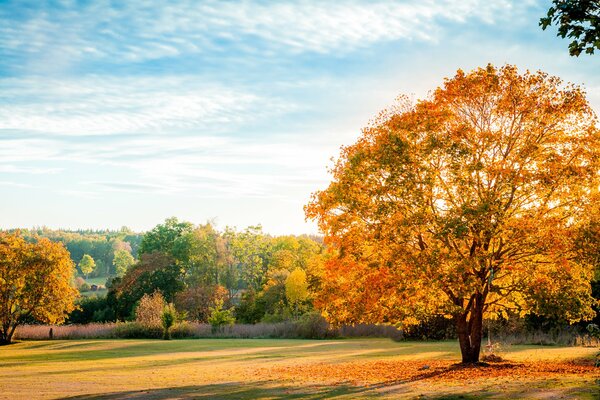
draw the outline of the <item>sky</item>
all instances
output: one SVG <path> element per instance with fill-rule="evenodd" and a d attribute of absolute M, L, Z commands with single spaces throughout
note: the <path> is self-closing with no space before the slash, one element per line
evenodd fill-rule
<path fill-rule="evenodd" d="M 596 112 L 600 112 L 600 55 L 569 57 L 567 40 L 556 37 L 556 28 L 543 31 L 537 24 L 550 5 L 550 0 L 248 1 L 8 1 L 0 0 L 0 228 L 29 227 L 115 229 L 125 226 L 137 231 L 147 230 L 171 216 L 198 224 L 212 221 L 219 228 L 261 224 L 266 232 L 276 235 L 318 233 L 315 222 L 305 221 L 303 209 L 313 192 L 326 188 L 330 179 L 328 172 L 342 145 L 352 144 L 372 118 L 402 95 L 421 99 L 459 69 L 468 70 L 489 64 L 515 64 L 522 70 L 542 70 L 584 87 Z"/>

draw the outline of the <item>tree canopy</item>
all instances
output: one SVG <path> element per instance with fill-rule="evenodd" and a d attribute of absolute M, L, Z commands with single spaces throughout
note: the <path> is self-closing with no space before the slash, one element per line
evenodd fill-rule
<path fill-rule="evenodd" d="M 569 52 L 571 56 L 578 56 L 583 52 L 589 54 L 593 54 L 595 50 L 600 50 L 600 1 L 596 0 L 553 0 L 553 5 L 548 11 L 547 16 L 540 19 L 540 25 L 544 30 L 554 24 L 558 25 L 558 31 L 557 36 L 564 38 L 568 37 L 574 40 L 569 45 Z"/>
<path fill-rule="evenodd" d="M 0 233 L 0 344 L 6 344 L 10 343 L 17 326 L 26 322 L 31 319 L 47 323 L 58 323 L 64 321 L 66 315 L 74 309 L 74 301 L 78 292 L 71 285 L 71 281 L 74 271 L 74 265 L 67 251 L 61 243 L 54 243 L 47 239 L 40 239 L 33 243 L 27 242 L 17 233 Z"/>
<path fill-rule="evenodd" d="M 125 274 L 129 267 L 131 267 L 135 262 L 134 258 L 129 251 L 123 249 L 119 249 L 114 252 L 113 264 L 115 267 L 116 276 L 121 277 Z"/>
<path fill-rule="evenodd" d="M 90 255 L 86 254 L 82 257 L 82 258 L 78 265 L 82 273 L 87 277 L 90 273 L 94 271 L 96 267 L 96 264 L 94 260 Z"/>
<path fill-rule="evenodd" d="M 590 205 L 599 197 L 600 138 L 596 118 L 581 89 L 541 72 L 520 74 L 514 66 L 495 67 L 490 65 L 467 73 L 460 70 L 427 98 L 411 105 L 408 101 L 382 113 L 352 146 L 344 147 L 332 171 L 333 180 L 327 189 L 316 193 L 306 208 L 307 216 L 317 220 L 327 242 L 336 250 L 327 264 L 318 305 L 330 320 L 337 323 L 362 322 L 415 323 L 431 315 L 445 315 L 455 320 L 464 363 L 479 360 L 483 315 L 491 317 L 508 312 L 556 314 L 569 321 L 592 317 L 590 282 L 593 268 L 576 256 L 574 241 L 579 224 L 586 219 Z"/>

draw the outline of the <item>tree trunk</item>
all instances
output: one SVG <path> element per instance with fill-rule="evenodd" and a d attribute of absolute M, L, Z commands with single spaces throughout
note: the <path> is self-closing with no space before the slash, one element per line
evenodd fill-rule
<path fill-rule="evenodd" d="M 1 329 L 0 332 L 0 346 L 3 345 L 7 345 L 12 343 L 12 339 L 16 326 L 12 327 L 8 327 L 7 329 Z"/>
<path fill-rule="evenodd" d="M 463 364 L 474 364 L 479 362 L 480 351 L 481 347 L 483 329 L 483 300 L 480 294 L 476 295 L 471 309 L 456 317 L 457 330 L 461 352 Z"/>

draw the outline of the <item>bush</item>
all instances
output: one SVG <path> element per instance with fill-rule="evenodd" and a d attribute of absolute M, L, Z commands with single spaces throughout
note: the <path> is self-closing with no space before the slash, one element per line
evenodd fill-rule
<path fill-rule="evenodd" d="M 299 321 L 295 322 L 297 333 L 300 338 L 313 339 L 324 339 L 336 336 L 336 333 L 331 330 L 328 323 L 322 315 L 318 312 L 312 312 L 302 315 Z"/>
<path fill-rule="evenodd" d="M 85 282 L 79 287 L 79 291 L 83 293 L 83 292 L 87 292 L 91 290 L 91 288 L 89 284 Z"/>
<path fill-rule="evenodd" d="M 223 310 L 223 301 L 220 299 L 216 301 L 216 305 L 210 308 L 210 315 L 208 321 L 212 327 L 213 331 L 216 332 L 222 330 L 223 327 L 229 325 L 233 325 L 235 321 L 235 317 L 233 315 L 233 309 L 227 309 Z"/>
<path fill-rule="evenodd" d="M 261 322 L 268 323 L 275 323 L 289 321 L 293 318 L 291 311 L 283 305 L 279 307 L 275 308 L 273 312 L 264 314 L 263 318 L 262 318 Z"/>
<path fill-rule="evenodd" d="M 161 327 L 162 316 L 166 303 L 161 293 L 157 291 L 152 294 L 153 295 L 144 294 L 140 300 L 135 310 L 136 320 L 137 323 L 143 326 L 150 327 Z"/>
<path fill-rule="evenodd" d="M 81 288 L 85 283 L 86 285 L 85 279 L 81 277 L 77 277 L 76 279 L 75 277 L 74 284 L 75 288 L 81 290 Z"/>
<path fill-rule="evenodd" d="M 192 324 L 184 321 L 174 324 L 170 330 L 171 337 L 175 339 L 192 338 L 194 337 L 196 333 Z"/>
<path fill-rule="evenodd" d="M 67 323 L 72 324 L 84 324 L 96 322 L 110 322 L 115 321 L 115 315 L 114 311 L 110 306 L 106 298 L 94 296 L 80 298 L 76 303 L 77 308 L 70 313 L 66 320 Z"/>
<path fill-rule="evenodd" d="M 237 321 L 246 324 L 254 324 L 260 322 L 265 315 L 265 301 L 258 301 L 256 292 L 251 290 L 242 294 L 240 304 L 235 309 L 235 316 Z"/>
<path fill-rule="evenodd" d="M 118 338 L 131 339 L 139 339 L 144 338 L 157 339 L 161 338 L 163 333 L 163 329 L 159 326 L 153 326 L 143 325 L 137 322 L 123 322 L 119 323 L 116 323 L 112 333 L 112 337 Z"/>
<path fill-rule="evenodd" d="M 403 331 L 392 325 L 361 324 L 357 324 L 355 325 L 348 325 L 338 328 L 339 335 L 343 337 L 366 337 L 389 338 L 395 341 L 399 341 L 404 339 Z"/>
<path fill-rule="evenodd" d="M 186 312 L 192 320 L 200 322 L 207 322 L 208 318 L 210 315 L 210 307 L 213 307 L 219 299 L 224 301 L 227 296 L 227 291 L 223 286 L 217 285 L 199 285 L 188 288 L 182 292 L 178 293 L 175 298 L 175 305 L 178 310 L 182 310 Z"/>
<path fill-rule="evenodd" d="M 22 325 L 18 327 L 15 333 L 15 338 L 22 340 L 45 340 L 49 339 L 49 329 L 52 328 L 54 339 L 99 339 L 114 338 L 113 334 L 116 324 L 114 323 L 91 323 L 89 324 L 59 325 Z"/>
<path fill-rule="evenodd" d="M 177 319 L 177 313 L 173 304 L 169 304 L 164 306 L 161 316 L 161 319 L 163 331 L 163 340 L 170 340 L 171 338 L 170 333 L 170 329 L 175 323 Z"/>

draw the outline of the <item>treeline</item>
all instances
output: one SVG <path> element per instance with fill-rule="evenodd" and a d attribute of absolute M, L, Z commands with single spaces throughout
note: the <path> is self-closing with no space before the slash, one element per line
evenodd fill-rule
<path fill-rule="evenodd" d="M 129 253 L 133 258 L 137 258 L 139 246 L 142 240 L 143 234 L 134 232 L 125 226 L 118 231 L 104 230 L 54 230 L 44 227 L 31 229 L 20 229 L 20 233 L 25 239 L 32 241 L 37 237 L 44 237 L 56 242 L 62 242 L 69 252 L 72 260 L 77 267 L 80 274 L 90 277 L 108 277 L 118 275 L 118 262 L 115 262 L 115 257 L 124 252 Z M 80 264 L 86 255 L 92 258 L 94 266 L 90 272 L 86 274 L 81 268 Z"/>
<path fill-rule="evenodd" d="M 296 319 L 313 309 L 312 300 L 320 285 L 322 266 L 325 255 L 324 247 L 319 237 L 305 236 L 271 236 L 263 232 L 260 226 L 249 227 L 241 231 L 228 228 L 219 232 L 212 224 L 196 225 L 171 217 L 143 235 L 135 252 L 136 260 L 121 277 L 112 272 L 113 277 L 107 282 L 108 292 L 106 297 L 84 298 L 80 300 L 80 307 L 70 315 L 69 322 L 76 323 L 98 322 L 135 319 L 138 306 L 143 297 L 158 293 L 189 321 L 208 322 L 211 314 L 226 313 L 240 323 L 275 322 Z M 126 236 L 119 239 L 127 243 Z"/>
<path fill-rule="evenodd" d="M 23 237 L 33 240 L 37 236 L 61 242 L 65 245 L 78 269 L 78 275 L 87 275 L 82 269 L 86 256 L 92 258 L 96 266 L 88 275 L 92 277 L 107 277 L 107 295 L 79 298 L 78 308 L 69 315 L 67 323 L 130 321 L 139 320 L 142 300 L 159 293 L 165 304 L 157 304 L 154 308 L 155 319 L 159 316 L 164 305 L 173 304 L 179 319 L 201 323 L 227 324 L 234 321 L 239 324 L 272 323 L 287 321 L 301 321 L 304 315 L 310 319 L 314 310 L 313 301 L 322 290 L 324 265 L 330 255 L 319 236 L 272 236 L 263 232 L 260 226 L 249 227 L 241 231 L 229 228 L 219 231 L 210 223 L 197 225 L 171 217 L 144 234 L 135 233 L 126 228 L 116 231 L 71 231 L 46 229 L 20 230 Z M 517 315 L 486 322 L 493 334 L 560 330 L 567 326 L 567 322 L 559 319 L 542 317 L 534 313 L 524 318 Z M 457 337 L 453 321 L 442 316 L 432 316 L 424 319 L 417 325 L 404 328 L 405 337 L 439 339 Z M 586 240 L 581 243 L 581 253 L 589 257 L 597 257 L 597 247 L 587 246 L 592 241 Z M 597 276 L 592 282 L 593 298 L 600 298 L 600 281 Z M 80 287 L 81 276 L 74 280 L 75 286 Z M 600 325 L 600 316 L 591 321 Z M 582 329 L 589 323 L 584 322 L 579 324 Z"/>

